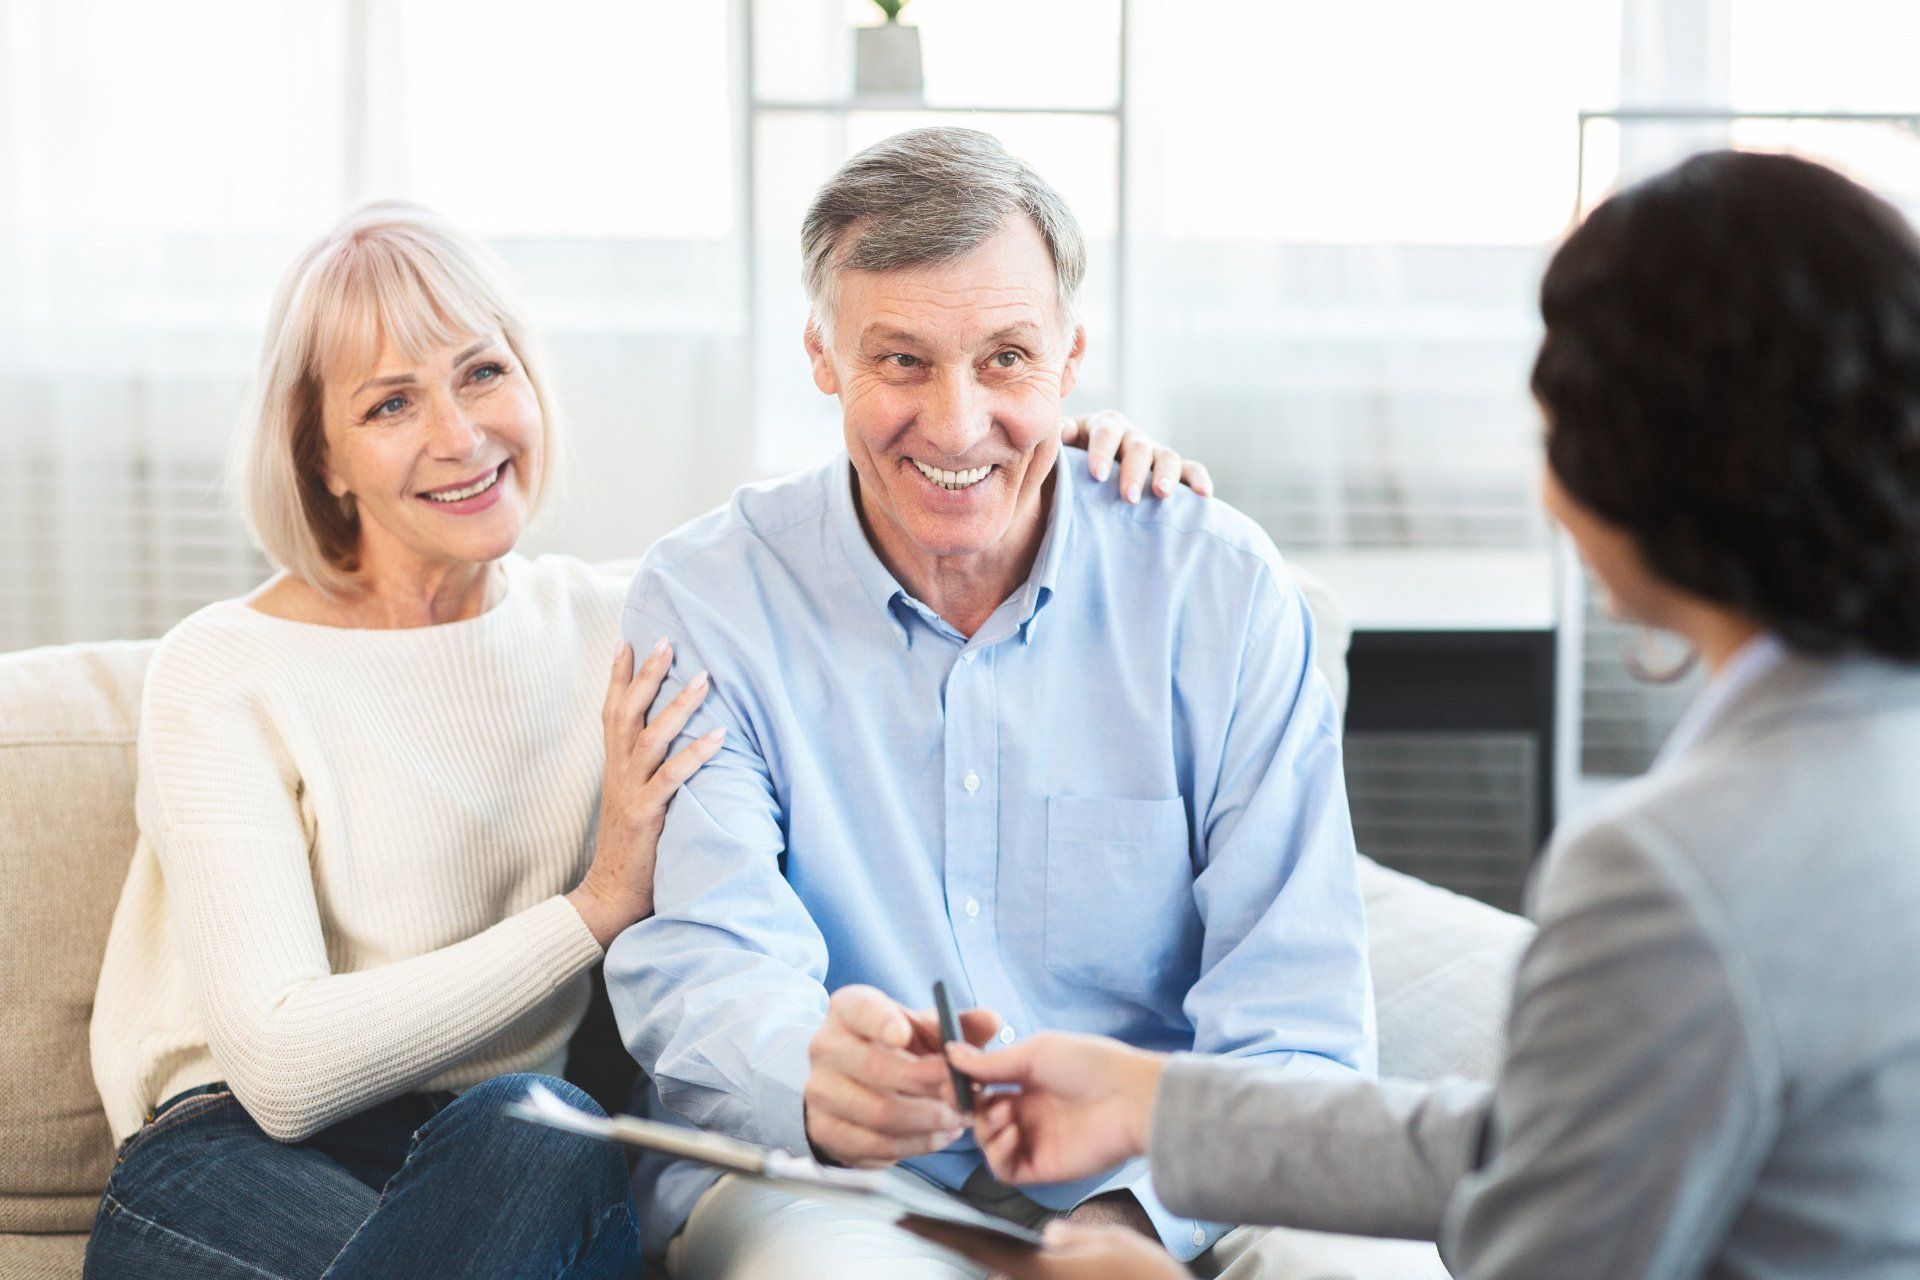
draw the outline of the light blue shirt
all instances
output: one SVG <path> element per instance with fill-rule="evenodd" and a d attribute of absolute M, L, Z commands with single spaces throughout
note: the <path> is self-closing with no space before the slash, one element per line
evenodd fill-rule
<path fill-rule="evenodd" d="M 834 988 L 869 983 L 910 1007 L 929 1007 L 933 981 L 944 978 L 959 1001 L 997 1010 L 1014 1036 L 1042 1029 L 1102 1033 L 1145 1048 L 1228 1054 L 1304 1072 L 1375 1069 L 1372 998 L 1335 706 L 1314 664 L 1311 616 L 1268 537 L 1231 507 L 1186 493 L 1132 507 L 1107 486 L 1075 485 L 1085 456 L 1069 451 L 1055 468 L 1042 545 L 1030 576 L 970 639 L 909 595 L 878 560 L 859 523 L 847 459 L 736 494 L 730 505 L 673 533 L 649 551 L 630 589 L 622 633 L 640 654 L 665 634 L 677 649 L 667 696 L 704 667 L 714 690 L 687 735 L 726 725 L 726 746 L 673 801 L 659 845 L 654 915 L 620 935 L 605 965 L 622 1036 L 657 1090 L 652 1105 L 700 1127 L 803 1153 L 807 1050 Z M 1176 1257 L 1192 1259 L 1225 1229 L 1168 1213 L 1139 1161 L 1094 1179 L 1027 1190 L 1059 1211 L 1116 1187 L 1134 1191 Z M 685 1165 L 641 1169 L 648 1238 L 662 1248 L 714 1175 Z M 970 1137 L 908 1167 L 956 1189 L 983 1159 Z"/>

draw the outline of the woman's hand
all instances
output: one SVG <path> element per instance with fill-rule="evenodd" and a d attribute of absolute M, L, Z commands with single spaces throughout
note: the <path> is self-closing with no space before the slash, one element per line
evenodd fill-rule
<path fill-rule="evenodd" d="M 672 651 L 664 637 L 635 672 L 632 649 L 624 641 L 617 650 L 602 712 L 605 754 L 597 843 L 593 862 L 580 884 L 567 895 L 603 949 L 625 928 L 652 913 L 656 848 L 668 804 L 681 785 L 720 749 L 726 730 L 714 729 L 668 759 L 667 751 L 706 696 L 709 680 L 703 670 L 650 721 L 645 718 L 671 666 Z"/>
<path fill-rule="evenodd" d="M 1077 1225 L 1058 1221 L 1047 1228 L 1045 1248 L 1035 1252 L 943 1223 L 908 1217 L 899 1224 L 909 1231 L 972 1260 L 1011 1280 L 1186 1280 L 1192 1274 L 1155 1242 L 1126 1227 Z"/>
<path fill-rule="evenodd" d="M 1178 451 L 1156 444 L 1117 411 L 1105 410 L 1062 422 L 1062 445 L 1087 448 L 1089 471 L 1095 480 L 1106 481 L 1116 454 L 1120 462 L 1119 489 L 1127 502 L 1138 503 L 1150 473 L 1153 493 L 1163 499 L 1181 482 L 1202 496 L 1213 496 L 1213 485 L 1206 467 L 1199 462 L 1183 461 Z"/>
<path fill-rule="evenodd" d="M 975 1112 L 975 1136 L 997 1177 L 1016 1184 L 1066 1181 L 1099 1173 L 1145 1152 L 1154 1098 L 1164 1063 L 1164 1056 L 1136 1049 L 1103 1037 L 1043 1032 L 998 1053 L 983 1053 L 956 1043 L 948 1046 L 948 1057 L 961 1072 L 980 1084 L 1017 1085 L 1019 1092 L 987 1093 Z"/>

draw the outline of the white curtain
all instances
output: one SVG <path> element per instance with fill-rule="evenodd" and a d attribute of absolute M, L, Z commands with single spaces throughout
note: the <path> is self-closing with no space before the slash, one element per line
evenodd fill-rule
<path fill-rule="evenodd" d="M 752 94 L 742 79 L 746 0 L 168 0 L 0 0 L 0 646 L 156 634 L 194 606 L 248 588 L 264 570 L 237 530 L 219 482 L 273 284 L 295 250 L 361 198 L 399 195 L 435 205 L 492 241 L 515 268 L 552 347 L 578 465 L 565 510 L 535 541 L 592 557 L 627 555 L 753 476 L 816 457 L 835 433 L 799 352 L 796 227 L 808 191 L 850 149 L 891 129 L 935 118 L 994 129 L 1051 175 L 1083 215 L 1094 247 L 1088 314 L 1094 342 L 1077 408 L 1114 404 L 1214 467 L 1225 495 L 1267 524 L 1283 547 L 1542 547 L 1548 534 L 1531 495 L 1539 424 L 1525 392 L 1538 270 L 1575 208 L 1576 110 L 1617 105 L 1891 110 L 1919 106 L 1909 69 L 1920 13 L 1908 0 L 1483 0 L 1217 6 L 1131 0 L 1124 58 L 1127 144 L 1109 115 L 1123 83 L 1119 0 L 915 0 L 931 104 L 980 106 L 979 115 L 754 110 L 751 105 L 843 99 L 851 87 L 849 25 L 876 19 L 868 0 L 757 0 Z M 1719 125 L 1590 130 L 1588 192 L 1701 143 L 1730 138 L 1837 155 L 1878 184 L 1920 191 L 1911 132 L 1783 133 Z M 1603 623 L 1589 671 L 1589 743 L 1613 743 L 1595 767 L 1631 770 L 1671 712 L 1621 684 Z M 1008 111 L 1033 104 L 1077 109 L 1063 118 Z"/>
<path fill-rule="evenodd" d="M 553 354 L 576 465 L 568 503 L 533 541 L 595 557 L 632 554 L 754 475 L 743 395 L 746 317 L 738 248 L 730 12 L 706 0 L 579 0 L 555 7 L 504 0 L 0 0 L 0 647 L 157 634 L 199 604 L 250 588 L 266 571 L 243 537 L 220 481 L 275 282 L 298 248 L 363 198 L 393 196 L 430 203 L 494 243 L 515 270 Z"/>

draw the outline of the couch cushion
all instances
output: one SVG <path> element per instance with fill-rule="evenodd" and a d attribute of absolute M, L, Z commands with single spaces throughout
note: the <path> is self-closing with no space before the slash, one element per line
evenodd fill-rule
<path fill-rule="evenodd" d="M 88 1237 L 86 1233 L 51 1235 L 20 1235 L 0 1234 L 0 1280 L 76 1280 L 81 1276 Z"/>
<path fill-rule="evenodd" d="M 1523 918 L 1387 868 L 1363 857 L 1360 861 L 1360 883 L 1365 906 L 1379 1026 L 1381 1075 L 1426 1080 L 1452 1075 L 1491 1081 L 1499 1070 L 1515 971 L 1522 951 L 1533 935 L 1533 926 Z"/>
<path fill-rule="evenodd" d="M 134 750 L 141 682 L 152 643 L 73 645 L 0 656 L 0 967 L 9 988 L 0 1009 L 0 1097 L 0 1232 L 87 1232 L 114 1154 L 89 1064 L 88 1026 L 106 936 L 135 843 Z"/>

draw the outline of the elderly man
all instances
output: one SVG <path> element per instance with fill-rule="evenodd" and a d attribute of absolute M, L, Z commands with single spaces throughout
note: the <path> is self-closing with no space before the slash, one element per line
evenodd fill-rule
<path fill-rule="evenodd" d="M 657 1089 L 656 1110 L 710 1130 L 847 1164 L 887 1164 L 992 1212 L 1033 1224 L 1053 1216 L 1132 1224 L 1186 1260 L 1208 1251 L 1227 1229 L 1170 1215 L 1138 1164 L 1084 1182 L 1013 1190 L 992 1180 L 958 1110 L 927 1004 L 935 979 L 976 1005 L 964 1027 L 976 1043 L 1045 1028 L 1097 1031 L 1141 1046 L 1232 1055 L 1303 1073 L 1369 1072 L 1375 1063 L 1371 997 L 1334 705 L 1313 664 L 1311 619 L 1268 537 L 1228 507 L 1183 493 L 1144 508 L 1073 480 L 1056 429 L 1086 344 L 1075 314 L 1086 254 L 1075 218 L 1044 180 L 979 131 L 943 128 L 900 134 L 851 159 L 815 197 L 803 230 L 813 380 L 843 406 L 846 452 L 815 471 L 754 488 L 656 545 L 632 584 L 622 629 L 640 654 L 664 636 L 676 646 L 675 684 L 711 678 L 712 693 L 688 734 L 726 729 L 725 746 L 673 803 L 659 847 L 655 914 L 615 942 L 606 970 L 625 1039 Z M 889 1226 L 694 1167 L 646 1165 L 638 1177 L 649 1240 L 681 1277 L 977 1276 L 978 1272 Z"/>

